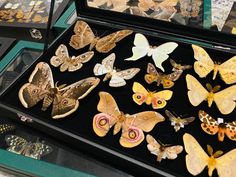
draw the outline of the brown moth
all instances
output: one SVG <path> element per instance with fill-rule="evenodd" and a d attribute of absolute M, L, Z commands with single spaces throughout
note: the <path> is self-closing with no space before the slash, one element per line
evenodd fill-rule
<path fill-rule="evenodd" d="M 44 62 L 39 62 L 36 66 L 29 79 L 29 82 L 23 85 L 20 89 L 18 94 L 20 101 L 25 108 L 29 108 L 35 106 L 39 102 L 43 100 L 42 110 L 45 111 L 52 103 L 52 111 L 51 115 L 53 119 L 63 118 L 71 114 L 76 111 L 79 106 L 79 100 L 83 98 L 89 94 L 99 83 L 100 79 L 95 77 L 90 77 L 79 81 L 67 86 L 63 85 L 57 87 L 57 82 L 54 86 L 54 82 L 52 72 L 49 65 Z"/>
<path fill-rule="evenodd" d="M 174 82 L 172 81 L 176 81 L 181 75 L 183 71 L 181 70 L 177 70 L 169 74 L 165 74 L 157 71 L 154 65 L 150 63 L 148 63 L 147 71 L 148 75 L 147 73 L 144 78 L 147 83 L 150 84 L 154 82 L 157 82 L 157 86 L 159 86 L 161 83 L 163 86 L 163 88 L 170 88 L 174 86 Z"/>
<path fill-rule="evenodd" d="M 172 71 L 180 70 L 183 71 L 189 69 L 193 68 L 192 67 L 191 65 L 182 65 L 177 63 L 172 59 L 170 59 L 170 62 L 173 68 Z"/>
<path fill-rule="evenodd" d="M 148 134 L 146 137 L 146 140 L 148 144 L 147 147 L 149 151 L 153 154 L 157 156 L 157 161 L 160 162 L 161 162 L 162 159 L 170 159 L 172 160 L 177 158 L 177 155 L 183 151 L 183 147 L 181 145 L 177 145 L 173 146 L 167 145 L 160 143 L 157 142 L 152 136 Z"/>
<path fill-rule="evenodd" d="M 116 45 L 117 41 L 118 42 L 129 35 L 133 33 L 133 31 L 131 30 L 121 30 L 110 34 L 101 38 L 95 36 L 92 30 L 86 22 L 82 21 L 77 21 L 75 25 L 74 30 L 75 33 L 76 34 L 72 35 L 69 45 L 75 49 L 80 49 L 88 45 L 90 45 L 89 50 L 91 50 L 95 47 L 98 52 L 103 53 L 107 53 L 113 49 Z"/>
<path fill-rule="evenodd" d="M 89 61 L 94 55 L 94 52 L 92 51 L 86 52 L 82 54 L 75 57 L 75 56 L 70 57 L 66 46 L 62 44 L 57 48 L 57 49 L 55 53 L 55 57 L 54 55 L 50 60 L 51 65 L 55 66 L 53 67 L 59 67 L 60 65 L 60 71 L 63 72 L 67 70 L 70 72 L 72 72 L 80 69 L 83 65 L 83 63 L 85 63 Z"/>
<path fill-rule="evenodd" d="M 175 127 L 174 128 L 176 132 L 180 130 L 180 128 L 184 128 L 185 125 L 187 125 L 195 120 L 195 117 L 191 117 L 183 118 L 182 117 L 173 115 L 170 111 L 166 110 L 165 109 L 165 113 L 171 122 L 171 125 Z"/>

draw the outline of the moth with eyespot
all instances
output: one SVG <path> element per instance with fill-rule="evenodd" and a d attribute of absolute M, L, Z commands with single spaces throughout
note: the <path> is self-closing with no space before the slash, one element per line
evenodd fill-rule
<path fill-rule="evenodd" d="M 65 85 L 57 86 L 57 82 L 54 86 L 54 82 L 51 69 L 49 65 L 44 62 L 39 62 L 36 66 L 29 78 L 29 82 L 23 85 L 20 89 L 18 94 L 20 101 L 25 108 L 29 108 L 35 106 L 38 102 L 43 101 L 42 110 L 45 111 L 52 104 L 52 110 L 51 117 L 54 119 L 63 118 L 71 114 L 76 111 L 79 106 L 79 100 L 87 96 L 99 83 L 101 79 L 94 77 L 90 77 L 86 78 L 67 86 Z"/>

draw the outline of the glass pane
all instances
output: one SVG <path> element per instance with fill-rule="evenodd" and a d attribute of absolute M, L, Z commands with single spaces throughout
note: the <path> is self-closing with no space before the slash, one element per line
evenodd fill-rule
<path fill-rule="evenodd" d="M 16 57 L 13 61 L 1 75 L 0 78 L 0 92 L 4 89 L 9 85 L 10 85 L 15 78 L 25 71 L 28 67 L 34 60 L 38 58 L 42 51 L 30 49 L 23 49 Z"/>

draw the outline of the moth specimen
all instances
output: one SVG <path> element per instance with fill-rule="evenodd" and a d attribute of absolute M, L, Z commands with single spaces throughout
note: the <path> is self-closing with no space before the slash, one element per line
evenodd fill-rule
<path fill-rule="evenodd" d="M 195 120 L 195 117 L 191 117 L 183 118 L 182 117 L 173 115 L 170 111 L 166 110 L 165 109 L 165 113 L 171 122 L 171 125 L 174 126 L 175 132 L 177 132 L 181 129 L 179 128 L 184 128 L 185 125 L 187 125 Z"/>
<path fill-rule="evenodd" d="M 201 125 L 202 128 L 207 134 L 214 135 L 218 133 L 218 140 L 222 142 L 224 139 L 224 138 L 226 134 L 228 138 L 234 141 L 236 141 L 236 121 L 234 121 L 229 123 L 225 122 L 225 124 L 223 121 L 221 122 L 214 119 L 208 114 L 205 111 L 201 110 L 200 110 L 198 114 L 199 118 L 201 121 L 202 122 Z"/>
<path fill-rule="evenodd" d="M 14 125 L 6 124 L 0 124 L 0 134 L 3 134 L 10 131 L 14 130 L 16 127 Z"/>
<path fill-rule="evenodd" d="M 181 13 L 184 17 L 197 17 L 199 15 L 200 7 L 203 2 L 203 0 L 179 0 L 180 5 L 180 9 Z"/>
<path fill-rule="evenodd" d="M 126 114 L 120 111 L 114 98 L 109 93 L 105 92 L 99 92 L 100 100 L 98 104 L 97 108 L 100 113 L 96 114 L 93 119 L 93 130 L 98 136 L 103 137 L 107 134 L 110 128 L 114 126 L 113 133 L 115 136 L 121 129 L 122 131 L 120 141 L 121 146 L 128 148 L 134 147 L 140 144 L 144 139 L 144 132 L 149 132 L 153 129 L 156 124 L 165 120 L 165 118 L 160 114 L 156 112 L 152 111 L 146 111 L 137 113 L 132 115 Z"/>
<path fill-rule="evenodd" d="M 32 158 L 37 159 L 42 159 L 40 158 L 52 152 L 53 149 L 50 146 L 43 143 L 37 142 L 33 143 L 28 141 L 21 137 L 14 135 L 7 135 L 5 138 L 6 142 L 9 147 L 8 146 L 7 150 L 14 153 L 19 154 Z"/>
<path fill-rule="evenodd" d="M 50 60 L 51 65 L 55 66 L 53 67 L 59 67 L 60 65 L 60 71 L 63 72 L 67 70 L 70 72 L 73 72 L 79 70 L 83 65 L 83 63 L 85 63 L 89 61 L 94 55 L 94 53 L 93 51 L 89 51 L 75 57 L 75 56 L 70 57 L 66 46 L 62 44 L 57 48 L 57 49 L 55 53 L 55 57 L 54 55 Z"/>
<path fill-rule="evenodd" d="M 193 67 L 190 65 L 182 65 L 178 63 L 177 63 L 172 59 L 170 59 L 170 62 L 173 68 L 172 71 L 182 71 L 183 72 L 185 70 L 190 69 Z"/>
<path fill-rule="evenodd" d="M 223 155 L 222 156 L 223 152 L 222 151 L 218 151 L 214 153 L 212 147 L 208 145 L 207 148 L 208 152 L 210 156 L 207 155 L 207 154 L 202 148 L 193 136 L 187 133 L 185 133 L 183 137 L 184 146 L 187 153 L 186 158 L 186 163 L 187 169 L 191 174 L 195 176 L 201 173 L 207 165 L 208 171 L 208 175 L 211 176 L 215 168 L 216 169 L 219 176 L 220 177 L 234 177 L 235 175 L 236 152 L 236 149 L 234 149 Z"/>
<path fill-rule="evenodd" d="M 208 102 L 208 107 L 212 107 L 211 106 L 214 101 L 219 110 L 222 114 L 230 114 L 234 109 L 236 105 L 236 85 L 231 86 L 221 91 L 218 90 L 220 90 L 220 86 L 218 85 L 213 88 L 210 84 L 206 84 L 208 91 L 201 85 L 197 79 L 192 76 L 193 75 L 188 74 L 186 77 L 187 87 L 189 91 L 188 92 L 188 96 L 190 103 L 194 106 L 198 106 L 201 102 L 205 101 L 204 100 Z"/>
<path fill-rule="evenodd" d="M 126 80 L 132 79 L 140 70 L 139 68 L 132 68 L 124 70 L 118 70 L 113 67 L 115 60 L 116 57 L 114 52 L 104 59 L 102 60 L 102 64 L 96 64 L 93 70 L 94 74 L 97 76 L 103 75 L 105 74 L 103 81 L 108 81 L 106 80 L 110 79 L 109 86 L 112 87 L 120 87 L 126 85 Z"/>
<path fill-rule="evenodd" d="M 154 82 L 157 82 L 157 86 L 160 86 L 161 83 L 163 86 L 163 88 L 170 88 L 174 86 L 174 81 L 175 81 L 180 77 L 183 72 L 182 70 L 176 70 L 173 72 L 169 74 L 165 74 L 157 71 L 154 65 L 150 63 L 148 63 L 147 69 L 147 73 L 149 74 L 145 74 L 144 78 L 147 83 L 150 84 Z"/>
<path fill-rule="evenodd" d="M 178 0 L 163 0 L 159 1 L 155 0 L 138 0 L 139 2 L 138 1 L 138 6 L 141 10 L 145 11 L 152 10 L 154 11 L 159 9 L 159 8 L 163 9 L 168 8 L 172 8 L 177 5 Z"/>
<path fill-rule="evenodd" d="M 25 108 L 29 108 L 35 105 L 39 102 L 43 100 L 42 110 L 45 111 L 52 103 L 52 111 L 51 115 L 53 119 L 63 118 L 71 114 L 76 111 L 79 106 L 79 100 L 83 98 L 89 94 L 99 83 L 100 79 L 93 77 L 86 78 L 67 86 L 63 85 L 57 87 L 57 82 L 54 86 L 54 82 L 52 72 L 48 64 L 43 62 L 39 62 L 36 66 L 29 79 L 29 82 L 23 85 L 20 89 L 18 94 L 20 101 Z"/>
<path fill-rule="evenodd" d="M 178 46 L 178 44 L 174 42 L 168 42 L 158 46 L 150 46 L 150 45 L 147 39 L 144 35 L 140 33 L 136 33 L 135 35 L 134 44 L 135 46 L 132 48 L 133 56 L 124 60 L 129 61 L 135 61 L 146 56 L 146 55 L 150 57 L 152 56 L 152 58 L 154 61 L 156 67 L 160 69 L 164 72 L 164 68 L 162 66 L 162 62 L 164 62 L 169 56 L 168 54 L 172 53 L 177 46 Z"/>
<path fill-rule="evenodd" d="M 194 53 L 194 57 L 197 61 L 194 64 L 194 69 L 197 74 L 202 78 L 205 77 L 212 71 L 214 72 L 213 75 L 213 80 L 215 79 L 218 71 L 223 81 L 227 84 L 231 84 L 236 83 L 236 69 L 235 71 L 236 65 L 236 56 L 233 57 L 221 64 L 217 63 L 214 63 L 214 62 L 203 48 L 200 47 L 195 45 L 192 45 L 192 46 Z"/>
<path fill-rule="evenodd" d="M 144 103 L 146 103 L 148 105 L 152 105 L 152 108 L 155 109 L 160 109 L 165 107 L 167 103 L 167 100 L 170 100 L 172 96 L 173 92 L 169 90 L 165 90 L 157 92 L 153 91 L 154 92 L 146 90 L 140 83 L 136 82 L 134 82 L 132 89 L 134 93 L 132 97 L 134 102 L 139 105 L 141 105 Z"/>
<path fill-rule="evenodd" d="M 183 151 L 183 147 L 181 145 L 177 145 L 173 146 L 162 144 L 161 142 L 157 142 L 152 136 L 148 134 L 146 137 L 146 140 L 148 144 L 147 147 L 149 151 L 153 154 L 157 156 L 157 161 L 160 162 L 161 162 L 162 159 L 170 159 L 172 160 L 177 158 L 177 155 Z"/>
<path fill-rule="evenodd" d="M 82 21 L 77 21 L 74 28 L 74 33 L 76 34 L 72 35 L 69 45 L 75 49 L 80 49 L 88 45 L 90 45 L 89 50 L 91 50 L 95 47 L 98 52 L 103 53 L 107 53 L 113 49 L 116 45 L 116 43 L 120 41 L 124 38 L 133 33 L 133 31 L 131 30 L 121 30 L 110 34 L 101 38 L 95 36 L 92 30 L 86 22 Z"/>

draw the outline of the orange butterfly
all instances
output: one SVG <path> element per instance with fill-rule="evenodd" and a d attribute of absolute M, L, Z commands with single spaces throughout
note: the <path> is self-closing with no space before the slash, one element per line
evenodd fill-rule
<path fill-rule="evenodd" d="M 207 133 L 211 135 L 216 135 L 214 134 L 218 133 L 218 140 L 222 142 L 224 140 L 225 134 L 226 134 L 228 138 L 234 141 L 236 141 L 236 121 L 234 121 L 230 123 L 220 123 L 218 122 L 205 112 L 206 111 L 200 110 L 198 116 L 199 114 L 199 119 L 200 119 L 202 123 L 201 126 L 203 130 Z"/>
<path fill-rule="evenodd" d="M 100 100 L 98 104 L 97 108 L 101 113 L 96 114 L 93 119 L 93 130 L 98 136 L 103 137 L 107 134 L 111 127 L 114 126 L 113 134 L 116 135 L 122 128 L 122 134 L 120 138 L 120 143 L 123 147 L 130 148 L 134 147 L 140 144 L 144 139 L 144 135 L 143 131 L 145 132 L 149 132 L 153 129 L 156 124 L 165 120 L 165 118 L 160 114 L 154 111 L 146 111 L 138 113 L 132 115 L 126 114 L 120 111 L 113 97 L 109 93 L 105 92 L 99 92 Z"/>

